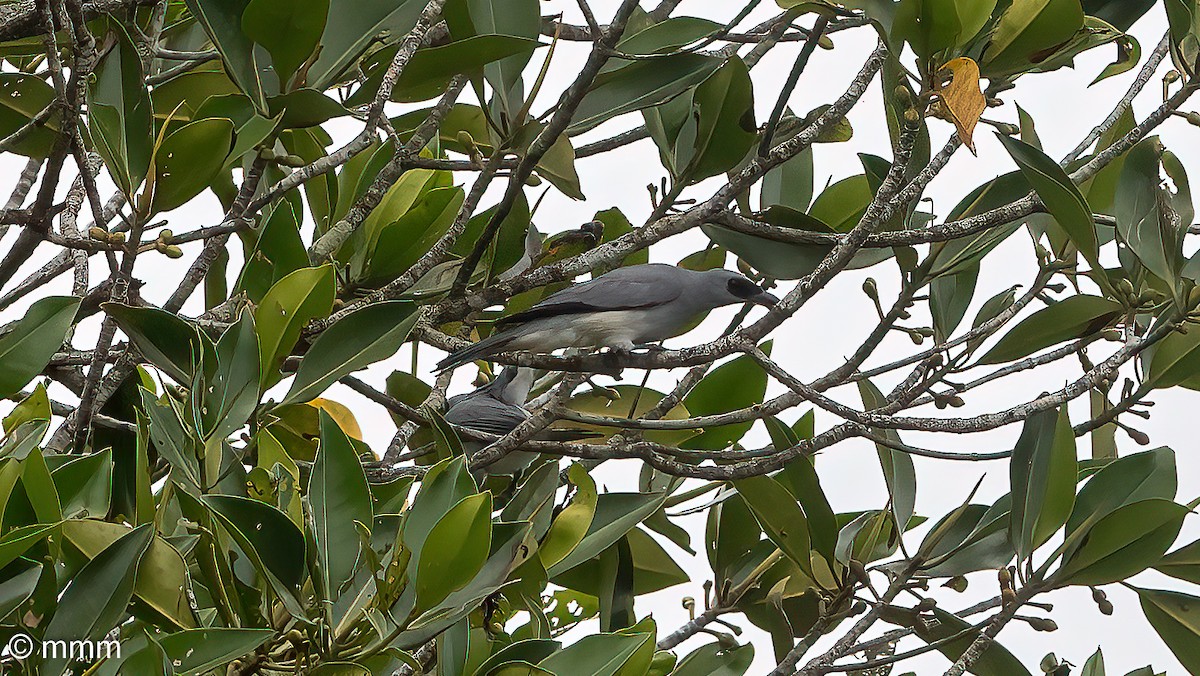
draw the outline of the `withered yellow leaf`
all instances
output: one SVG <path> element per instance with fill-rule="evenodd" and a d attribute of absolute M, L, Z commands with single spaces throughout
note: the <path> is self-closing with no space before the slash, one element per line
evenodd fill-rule
<path fill-rule="evenodd" d="M 316 398 L 306 405 L 323 410 L 329 415 L 348 436 L 359 441 L 363 441 L 363 433 L 355 417 L 349 408 L 339 402 L 323 398 Z"/>
<path fill-rule="evenodd" d="M 982 114 L 987 106 L 986 99 L 980 87 L 980 72 L 978 64 L 970 58 L 961 57 L 952 60 L 943 66 L 943 70 L 949 70 L 952 75 L 951 82 L 937 92 L 944 108 L 949 115 L 961 141 L 974 153 L 973 132 Z"/>

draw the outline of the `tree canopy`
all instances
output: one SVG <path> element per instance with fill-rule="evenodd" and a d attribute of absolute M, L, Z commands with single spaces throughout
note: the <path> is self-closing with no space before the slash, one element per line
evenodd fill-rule
<path fill-rule="evenodd" d="M 0 444 L 0 639 L 25 634 L 41 649 L 4 665 L 38 674 L 388 674 L 590 676 L 899 674 L 936 652 L 946 675 L 1106 674 L 1102 650 L 1079 662 L 1006 644 L 1001 631 L 1017 622 L 1042 632 L 1077 619 L 1041 601 L 1057 589 L 1088 588 L 1099 614 L 1144 618 L 1187 671 L 1200 674 L 1200 544 L 1179 535 L 1196 502 L 1169 447 L 1152 447 L 1143 422 L 1162 390 L 1200 390 L 1200 259 L 1194 256 L 1195 210 L 1184 162 L 1158 136 L 1161 126 L 1200 124 L 1188 101 L 1200 84 L 1200 4 L 1195 0 L 785 0 L 693 9 L 683 0 L 542 3 L 537 0 L 26 0 L 0 5 L 0 160 L 11 195 L 0 210 L 0 397 L 8 400 Z M 741 306 L 661 350 L 506 352 L 442 373 L 430 365 L 574 282 L 654 260 L 697 270 L 733 267 L 781 299 L 764 312 Z M 1016 92 L 1096 49 L 1113 58 L 1091 78 L 1128 84 L 1065 157 L 1051 157 Z M 840 359 L 827 373 L 800 372 L 780 355 L 799 316 L 814 325 L 811 307 L 851 274 L 864 282 L 837 304 L 872 308 L 873 327 L 825 348 Z M 447 398 L 495 379 L 504 365 L 538 369 L 526 417 L 502 435 L 446 421 Z M 651 147 L 661 163 L 643 214 L 591 203 L 576 164 L 642 162 Z M 913 457 L 939 463 L 1006 462 L 1007 492 L 997 497 L 960 485 L 961 504 L 945 513 L 920 513 L 917 497 L 947 488 L 919 481 Z M 874 446 L 883 487 L 865 511 L 841 512 L 819 459 L 856 443 Z M 988 143 L 1010 158 L 948 209 L 927 196 L 951 161 Z M 852 112 L 888 140 L 857 157 L 853 174 L 821 186 L 821 152 L 838 153 L 853 136 Z M 859 67 L 827 101 L 801 95 L 819 49 Z M 1019 239 L 1030 274 L 990 286 L 982 266 Z M 645 599 L 687 583 L 686 624 L 661 623 Z M 370 446 L 356 407 L 381 406 L 395 423 L 391 443 Z M 548 193 L 580 201 L 594 220 L 566 223 L 542 207 Z M 1129 30 L 1152 16 L 1169 27 L 1156 46 L 1142 45 Z M 1036 397 L 1006 383 L 1055 369 Z M 1162 99 L 1147 115 L 1134 114 L 1134 98 L 1161 85 Z M 537 458 L 514 476 L 493 471 L 514 452 Z M 73 650 L 105 638 L 121 641 L 117 656 Z M 991 448 L 974 436 L 1003 428 L 1015 442 Z M 767 79 L 760 64 L 783 54 L 790 71 Z M 1141 604 L 1114 606 L 1105 589 L 1132 590 Z M 703 577 L 679 565 L 684 552 L 707 562 Z M 874 49 L 849 49 L 847 35 L 870 35 Z M 610 484 L 602 464 L 635 468 Z"/>

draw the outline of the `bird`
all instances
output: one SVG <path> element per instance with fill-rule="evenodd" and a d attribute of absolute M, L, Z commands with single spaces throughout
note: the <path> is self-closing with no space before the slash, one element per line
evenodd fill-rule
<path fill-rule="evenodd" d="M 777 298 L 740 273 L 724 269 L 694 271 L 667 264 L 648 263 L 619 268 L 587 281 L 556 292 L 530 308 L 498 320 L 494 331 L 490 336 L 452 353 L 435 366 L 439 372 L 506 351 L 528 351 L 548 353 L 561 348 L 608 348 L 621 354 L 689 331 L 698 316 L 715 308 L 738 303 L 752 303 L 770 307 L 779 302 Z"/>
<path fill-rule="evenodd" d="M 443 417 L 450 424 L 471 430 L 501 436 L 509 433 L 532 415 L 523 407 L 534 380 L 535 372 L 531 368 L 506 367 L 495 379 L 471 392 L 450 398 Z M 484 468 L 481 473 L 493 475 L 516 475 L 533 463 L 539 455 L 535 452 L 512 450 L 502 458 Z M 569 441 L 601 436 L 596 432 L 574 429 L 545 429 L 533 437 L 540 440 Z M 490 445 L 490 442 L 468 439 L 462 439 L 463 451 L 469 457 Z"/>

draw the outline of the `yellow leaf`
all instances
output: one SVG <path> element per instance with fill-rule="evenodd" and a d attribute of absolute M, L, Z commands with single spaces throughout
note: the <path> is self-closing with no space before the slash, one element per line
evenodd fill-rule
<path fill-rule="evenodd" d="M 942 68 L 951 72 L 952 76 L 950 83 L 938 91 L 944 110 L 948 113 L 961 141 L 974 153 L 973 132 L 982 114 L 987 107 L 986 98 L 980 89 L 980 72 L 978 64 L 970 58 L 960 57 L 949 62 Z"/>
<path fill-rule="evenodd" d="M 364 441 L 362 431 L 355 417 L 348 407 L 338 402 L 323 398 L 317 398 L 310 401 L 308 405 L 325 411 L 348 436 L 359 441 Z"/>

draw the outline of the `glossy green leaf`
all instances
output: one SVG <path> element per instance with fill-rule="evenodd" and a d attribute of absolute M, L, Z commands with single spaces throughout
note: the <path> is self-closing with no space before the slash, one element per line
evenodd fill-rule
<path fill-rule="evenodd" d="M 83 517 L 103 518 L 109 511 L 112 491 L 113 471 L 113 461 L 111 448 L 69 461 L 51 472 L 63 514 L 66 518 Z"/>
<path fill-rule="evenodd" d="M 148 361 L 182 386 L 190 386 L 197 368 L 213 348 L 198 332 L 195 327 L 174 314 L 150 307 L 136 307 L 106 302 L 102 307 L 113 319 L 142 355 Z"/>
<path fill-rule="evenodd" d="M 584 466 L 573 462 L 568 473 L 568 479 L 575 487 L 575 491 L 569 504 L 556 516 L 539 548 L 539 556 L 544 567 L 549 569 L 567 557 L 582 541 L 590 528 L 595 516 L 598 499 L 598 495 L 595 483 Z"/>
<path fill-rule="evenodd" d="M 1013 451 L 1010 463 L 1010 490 L 1012 498 L 1010 537 L 1020 559 L 1026 558 L 1065 524 L 1073 509 L 1076 492 L 1077 468 L 1075 438 L 1065 409 L 1037 412 L 1026 420 Z"/>
<path fill-rule="evenodd" d="M 1002 336 L 979 360 L 979 364 L 1000 364 L 1018 360 L 1060 343 L 1093 335 L 1104 329 L 1123 312 L 1120 303 L 1097 296 L 1075 295 L 1043 308 L 1028 316 Z"/>
<path fill-rule="evenodd" d="M 151 210 L 157 212 L 168 211 L 184 205 L 208 187 L 223 166 L 232 141 L 234 128 L 232 122 L 222 117 L 193 121 L 174 131 L 164 139 L 154 156 L 155 181 Z"/>
<path fill-rule="evenodd" d="M 684 53 L 647 61 L 638 61 L 599 76 L 581 102 L 567 131 L 571 135 L 578 135 L 612 118 L 664 103 L 704 80 L 721 66 L 721 60 L 707 56 Z"/>
<path fill-rule="evenodd" d="M 414 304 L 401 301 L 392 301 L 368 306 L 346 316 L 321 333 L 305 355 L 291 387 L 280 404 L 299 403 L 320 395 L 328 386 L 342 377 L 376 362 L 386 359 L 395 353 L 406 339 L 420 316 Z"/>
<path fill-rule="evenodd" d="M 252 313 L 248 310 L 244 310 L 237 322 L 228 328 L 218 341 L 216 346 L 217 364 L 207 378 L 209 387 L 204 391 L 204 407 L 202 413 L 203 433 L 207 439 L 224 438 L 238 429 L 251 417 L 258 403 L 260 375 L 260 353 L 257 335 Z"/>
<path fill-rule="evenodd" d="M 695 114 L 694 140 L 689 159 L 680 173 L 689 183 L 724 173 L 739 163 L 757 139 L 753 110 L 753 87 L 747 67 L 738 57 L 732 57 L 698 85 L 692 97 Z"/>
<path fill-rule="evenodd" d="M 308 321 L 328 315 L 333 306 L 334 294 L 334 271 L 331 265 L 297 270 L 277 282 L 265 296 L 255 312 L 255 323 L 259 336 L 260 353 L 261 383 L 264 389 L 278 381 L 280 365 L 291 351 Z"/>
<path fill-rule="evenodd" d="M 1034 65 L 1038 53 L 1067 41 L 1083 26 L 1084 13 L 1079 0 L 1014 0 L 1000 17 L 990 43 L 980 62 L 984 76 L 1020 72 Z"/>
<path fill-rule="evenodd" d="M 752 406 L 763 401 L 767 385 L 767 374 L 751 356 L 743 355 L 721 365 L 706 375 L 684 399 L 684 405 L 691 416 L 704 416 L 724 413 Z M 698 435 L 687 440 L 683 447 L 693 449 L 718 450 L 727 448 L 742 438 L 750 429 L 753 423 L 749 422 L 708 428 Z M 760 347 L 767 355 L 771 352 L 772 342 L 768 341 Z"/>
<path fill-rule="evenodd" d="M 322 91 L 341 79 L 373 42 L 381 38 L 386 44 L 397 42 L 413 28 L 426 3 L 417 0 L 330 0 L 328 16 L 320 42 L 320 52 L 307 73 L 307 85 Z"/>
<path fill-rule="evenodd" d="M 189 603 L 188 592 L 189 583 L 188 564 L 178 550 L 164 539 L 156 536 L 150 544 L 138 566 L 133 593 L 134 597 L 154 612 L 148 618 L 162 626 L 183 629 L 195 627 L 197 623 Z M 88 519 L 66 521 L 62 527 L 63 538 L 89 560 L 93 560 L 113 543 L 131 531 L 127 526 Z"/>
<path fill-rule="evenodd" d="M 915 509 L 916 489 L 916 478 L 914 465 L 910 455 L 876 443 L 877 453 L 887 486 L 890 499 L 890 508 L 897 526 L 907 525 L 912 517 Z M 864 410 L 871 411 L 885 405 L 887 400 L 877 387 L 868 380 L 864 379 L 858 382 L 859 393 L 863 402 Z M 884 429 L 876 432 L 894 442 L 900 443 L 898 431 Z"/>
<path fill-rule="evenodd" d="M 306 565 L 304 536 L 284 513 L 271 506 L 259 501 L 228 495 L 204 495 L 202 500 L 220 520 L 234 540 L 252 561 L 271 587 L 285 603 L 295 603 L 294 596 L 305 576 Z"/>
<path fill-rule="evenodd" d="M 1122 168 L 1114 204 L 1117 233 L 1144 266 L 1152 273 L 1172 286 L 1176 284 L 1183 261 L 1182 246 L 1185 227 L 1163 216 L 1170 193 L 1160 186 L 1162 145 L 1156 137 L 1142 141 L 1129 151 Z"/>
<path fill-rule="evenodd" d="M 121 26 L 113 27 L 118 42 L 97 64 L 88 94 L 89 128 L 95 150 L 100 154 L 118 186 L 130 198 L 145 178 L 150 165 L 153 145 L 152 111 L 149 94 L 143 81 L 142 63 L 138 51 Z"/>
<path fill-rule="evenodd" d="M 1175 591 L 1136 588 L 1144 614 L 1159 636 L 1188 672 L 1200 672 L 1200 598 Z"/>
<path fill-rule="evenodd" d="M 673 676 L 742 676 L 747 673 L 754 660 L 754 646 L 750 644 L 729 648 L 719 643 L 710 643 L 695 650 L 683 658 L 671 674 Z"/>
<path fill-rule="evenodd" d="M 18 392 L 44 368 L 54 354 L 60 349 L 73 321 L 80 302 L 77 297 L 49 296 L 38 300 L 31 305 L 23 317 L 12 324 L 4 335 L 0 337 L 0 397 L 7 397 Z"/>
<path fill-rule="evenodd" d="M 135 529 L 114 542 L 83 567 L 63 592 L 57 610 L 46 627 L 43 639 L 49 641 L 100 640 L 121 620 L 133 593 L 136 571 L 154 536 L 153 528 L 147 525 Z M 70 664 L 66 655 L 43 659 L 41 673 L 58 676 L 64 673 Z"/>
<path fill-rule="evenodd" d="M 901 39 L 907 42 L 918 56 L 926 58 L 937 52 L 965 44 L 984 27 L 997 3 L 993 0 L 981 0 L 977 2 L 959 2 L 955 0 L 901 0 L 896 10 L 892 31 L 893 39 Z"/>
<path fill-rule="evenodd" d="M 595 558 L 553 578 L 555 584 L 595 596 L 602 596 L 605 586 L 604 577 L 608 556 L 615 555 L 618 546 L 626 548 L 629 565 L 629 584 L 627 592 L 639 596 L 688 582 L 688 575 L 654 537 L 641 528 L 634 528 L 627 533 L 624 539 Z"/>
<path fill-rule="evenodd" d="M 260 113 L 266 113 L 266 97 L 279 92 L 278 80 L 268 65 L 269 54 L 262 48 L 256 49 L 252 40 L 243 31 L 241 18 L 250 0 L 185 0 L 190 14 L 197 19 L 220 54 L 226 71 L 229 76 L 248 97 Z"/>
<path fill-rule="evenodd" d="M 1167 500 L 1155 498 L 1123 505 L 1111 512 L 1085 531 L 1086 535 L 1075 548 L 1070 548 L 1061 569 L 1055 575 L 1063 584 L 1086 585 L 1100 585 L 1121 581 L 1142 571 L 1158 562 L 1176 539 L 1185 517 L 1189 512 L 1188 508 Z"/>
<path fill-rule="evenodd" d="M 19 403 L 3 418 L 2 425 L 4 434 L 10 434 L 18 427 L 27 422 L 43 420 L 50 421 L 52 414 L 51 404 L 44 383 L 38 383 L 32 392 Z"/>
<path fill-rule="evenodd" d="M 416 606 L 419 612 L 431 608 L 446 598 L 450 593 L 463 587 L 473 579 L 483 566 L 488 556 L 492 540 L 491 523 L 492 500 L 489 492 L 465 498 L 453 507 L 434 525 L 420 553 L 416 579 Z"/>
<path fill-rule="evenodd" d="M 1099 273 L 1104 270 L 1098 256 L 1098 238 L 1092 212 L 1085 199 L 1061 167 L 1039 150 L 1017 139 L 1006 136 L 997 136 L 1018 165 L 1021 171 L 1055 220 L 1092 268 Z M 1103 288 L 1108 289 L 1107 277 L 1098 274 L 1097 282 Z M 1066 0 L 1066 2 L 1077 4 L 1077 0 Z M 1063 0 L 1050 0 L 1059 5 Z M 1028 2 L 1036 2 L 1040 0 L 1024 0 Z"/>
<path fill-rule="evenodd" d="M 373 519 L 371 494 L 357 452 L 347 436 L 325 411 L 320 412 L 321 442 L 312 469 L 308 492 L 318 568 L 325 597 L 331 601 L 337 599 L 342 589 L 351 579 L 360 560 L 360 539 L 354 524 L 370 525 Z"/>
<path fill-rule="evenodd" d="M 7 138 L 39 116 L 42 110 L 54 102 L 56 95 L 53 87 L 42 78 L 24 73 L 1 73 L 0 78 L 0 138 Z M 56 115 L 51 115 L 46 124 L 31 128 L 21 140 L 13 144 L 7 149 L 18 154 L 39 158 L 48 156 L 55 141 L 58 124 Z"/>
<path fill-rule="evenodd" d="M 273 636 L 273 631 L 265 629 L 245 629 L 213 627 L 176 632 L 158 639 L 165 652 L 172 660 L 176 674 L 183 676 L 197 676 L 227 664 L 234 659 L 247 655 Z"/>
<path fill-rule="evenodd" d="M 593 676 L 616 676 L 646 642 L 646 634 L 621 634 L 605 633 L 586 636 L 540 662 L 538 667 L 552 673 L 587 674 Z"/>
<path fill-rule="evenodd" d="M 276 75 L 281 83 L 290 82 L 295 71 L 308 59 L 317 46 L 324 29 L 329 8 L 329 0 L 250 0 L 243 11 L 241 21 L 242 29 L 247 37 L 266 48 L 270 54 Z"/>
<path fill-rule="evenodd" d="M 1174 451 L 1164 447 L 1148 451 L 1126 455 L 1105 465 L 1093 475 L 1078 493 L 1073 511 L 1067 522 L 1067 535 L 1087 527 L 1124 505 L 1155 498 L 1174 499 L 1177 488 L 1177 480 Z"/>
<path fill-rule="evenodd" d="M 775 479 L 765 475 L 736 480 L 734 484 L 739 494 L 751 511 L 768 538 L 803 571 L 811 577 L 812 573 L 811 554 L 811 542 L 806 517 L 791 494 Z"/>
<path fill-rule="evenodd" d="M 632 529 L 659 509 L 667 497 L 665 493 L 606 493 L 598 496 L 595 514 L 587 531 L 580 543 L 562 560 L 547 569 L 547 573 L 552 577 L 594 557 L 612 545 Z"/>

